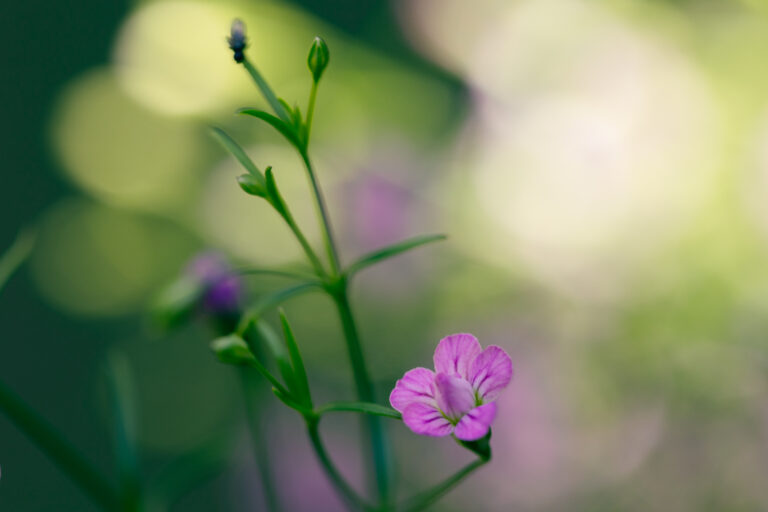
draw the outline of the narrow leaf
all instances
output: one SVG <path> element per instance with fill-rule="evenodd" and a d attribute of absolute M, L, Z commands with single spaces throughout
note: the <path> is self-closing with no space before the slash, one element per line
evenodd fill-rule
<path fill-rule="evenodd" d="M 282 341 L 272 328 L 264 321 L 255 320 L 255 326 L 259 339 L 263 341 L 272 356 L 276 362 L 279 371 L 288 389 L 291 393 L 291 396 L 295 396 L 296 380 L 289 356 Z M 253 343 L 257 341 L 251 336 L 246 336 L 246 340 L 254 353 L 258 353 L 257 347 L 253 347 Z"/>
<path fill-rule="evenodd" d="M 35 236 L 31 230 L 21 231 L 13 243 L 0 257 L 0 288 L 1 290 L 11 276 L 17 269 L 28 257 L 34 245 Z"/>
<path fill-rule="evenodd" d="M 302 405 L 292 400 L 290 396 L 286 394 L 282 391 L 274 387 L 272 390 L 276 397 L 281 400 L 284 404 L 293 409 L 306 416 L 315 414 L 310 409 L 306 408 Z"/>
<path fill-rule="evenodd" d="M 238 333 L 242 334 L 249 327 L 252 322 L 256 320 L 265 312 L 291 298 L 308 292 L 314 290 L 323 289 L 318 281 L 308 281 L 264 295 L 251 306 L 248 311 L 244 314 L 238 327 Z"/>
<path fill-rule="evenodd" d="M 237 181 L 241 189 L 248 194 L 260 197 L 266 197 L 266 191 L 264 188 L 254 176 L 250 174 L 244 174 L 237 177 Z"/>
<path fill-rule="evenodd" d="M 346 275 L 351 275 L 363 269 L 380 261 L 393 257 L 410 250 L 433 242 L 445 240 L 447 237 L 441 234 L 435 235 L 427 235 L 415 237 L 383 248 L 372 252 L 362 257 L 350 265 L 345 272 Z"/>
<path fill-rule="evenodd" d="M 363 402 L 330 402 L 318 408 L 317 413 L 322 414 L 329 412 L 359 412 L 379 416 L 383 416 L 401 420 L 401 413 L 392 408 L 373 403 Z"/>
<path fill-rule="evenodd" d="M 140 477 L 137 442 L 137 410 L 135 394 L 135 384 L 131 368 L 125 356 L 117 352 L 110 352 L 107 361 L 107 373 L 109 393 L 113 420 L 114 440 L 118 463 L 122 499 L 128 504 L 136 505 L 140 497 Z"/>
<path fill-rule="evenodd" d="M 302 404 L 311 409 L 312 405 L 311 394 L 305 367 L 294 335 L 285 315 L 284 311 L 280 310 L 280 315 L 284 336 L 292 364 L 296 387 L 294 390 L 294 395 Z"/>
<path fill-rule="evenodd" d="M 216 354 L 220 361 L 229 364 L 246 365 L 254 368 L 272 384 L 275 388 L 279 390 L 287 396 L 290 396 L 289 391 L 264 367 L 262 363 L 255 358 L 244 340 L 239 336 L 233 334 L 214 340 L 211 344 L 211 348 Z"/>
<path fill-rule="evenodd" d="M 253 177 L 257 182 L 257 183 L 263 187 L 265 186 L 265 181 L 261 172 L 247 155 L 243 149 L 224 131 L 217 127 L 211 127 L 211 132 L 216 139 L 221 143 L 226 150 L 230 152 Z"/>
<path fill-rule="evenodd" d="M 266 168 L 266 191 L 268 199 L 281 216 L 288 220 L 289 213 L 286 204 L 277 187 L 271 167 Z"/>
<path fill-rule="evenodd" d="M 301 150 L 301 145 L 296 133 L 288 123 L 277 117 L 264 111 L 253 109 L 243 109 L 239 111 L 240 114 L 253 116 L 266 122 L 274 128 L 288 140 L 293 145 L 298 149 Z"/>

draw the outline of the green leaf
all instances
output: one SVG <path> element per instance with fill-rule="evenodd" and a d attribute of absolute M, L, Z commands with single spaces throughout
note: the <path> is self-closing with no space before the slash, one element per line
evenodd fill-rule
<path fill-rule="evenodd" d="M 211 127 L 211 132 L 216 139 L 222 144 L 225 149 L 231 153 L 250 174 L 255 179 L 257 183 L 263 187 L 265 186 L 265 181 L 261 172 L 247 155 L 243 149 L 224 131 L 217 127 Z"/>
<path fill-rule="evenodd" d="M 199 281 L 190 277 L 182 277 L 163 289 L 155 299 L 151 307 L 152 320 L 164 330 L 176 327 L 190 317 L 203 294 L 204 288 Z"/>
<path fill-rule="evenodd" d="M 249 327 L 251 323 L 258 319 L 263 313 L 276 306 L 295 296 L 301 295 L 313 290 L 322 290 L 322 284 L 318 281 L 308 281 L 289 287 L 274 292 L 263 296 L 253 304 L 242 318 L 238 328 L 238 333 L 242 334 Z"/>
<path fill-rule="evenodd" d="M 120 492 L 122 499 L 128 504 L 137 505 L 140 498 L 140 475 L 137 442 L 137 428 L 138 424 L 135 391 L 135 384 L 132 371 L 127 359 L 120 353 L 113 351 L 107 357 L 107 377 L 113 420 L 114 440 L 117 457 L 120 480 Z"/>
<path fill-rule="evenodd" d="M 276 397 L 281 400 L 284 404 L 300 413 L 305 416 L 314 416 L 314 412 L 311 410 L 296 402 L 287 394 L 277 388 L 273 388 L 272 390 Z"/>
<path fill-rule="evenodd" d="M 255 320 L 255 327 L 259 337 L 264 343 L 277 364 L 278 369 L 291 395 L 295 397 L 296 380 L 289 356 L 282 341 L 272 328 L 266 322 L 259 320 Z M 255 341 L 251 336 L 246 336 L 246 340 L 253 353 L 259 353 L 253 345 Z"/>
<path fill-rule="evenodd" d="M 277 389 L 285 395 L 290 396 L 289 392 L 284 385 L 279 382 L 254 356 L 247 344 L 241 337 L 235 334 L 226 336 L 215 339 L 211 344 L 211 347 L 221 362 L 231 364 L 242 366 L 249 366 L 254 368 L 263 376 Z"/>
<path fill-rule="evenodd" d="M 359 412 L 379 416 L 383 416 L 398 419 L 402 418 L 401 413 L 390 407 L 384 406 L 378 404 L 365 402 L 329 402 L 316 410 L 319 415 L 329 412 Z"/>
<path fill-rule="evenodd" d="M 290 215 L 286 204 L 277 187 L 271 167 L 268 167 L 265 172 L 266 176 L 266 191 L 268 199 L 273 206 L 281 216 L 287 219 Z"/>
<path fill-rule="evenodd" d="M 345 271 L 345 275 L 351 275 L 367 267 L 385 259 L 393 257 L 410 250 L 433 242 L 445 240 L 447 237 L 441 233 L 436 235 L 427 235 L 415 237 L 386 247 L 372 252 L 362 257 L 350 265 Z"/>
<path fill-rule="evenodd" d="M 266 197 L 266 191 L 264 187 L 259 183 L 257 179 L 250 174 L 244 174 L 237 177 L 237 181 L 241 189 L 248 194 L 260 197 Z"/>
<path fill-rule="evenodd" d="M 301 404 L 311 409 L 312 405 L 311 394 L 305 367 L 294 335 L 285 315 L 281 308 L 280 315 L 285 340 L 292 365 L 296 388 L 293 388 L 293 394 Z"/>
<path fill-rule="evenodd" d="M 0 257 L 0 289 L 2 289 L 11 276 L 27 258 L 31 252 L 35 241 L 35 235 L 31 230 L 27 229 L 20 232 L 13 243 Z"/>
<path fill-rule="evenodd" d="M 302 147 L 299 139 L 293 128 L 285 121 L 267 112 L 255 109 L 243 109 L 239 111 L 240 114 L 253 116 L 268 123 L 287 139 L 291 144 L 301 151 Z"/>

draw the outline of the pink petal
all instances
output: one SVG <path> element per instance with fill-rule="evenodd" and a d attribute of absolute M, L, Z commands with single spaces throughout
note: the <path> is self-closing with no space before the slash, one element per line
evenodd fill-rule
<path fill-rule="evenodd" d="M 447 375 L 448 374 L 438 373 L 435 379 L 437 405 L 442 412 L 450 419 L 457 420 L 472 409 L 476 404 L 474 392 L 469 382 L 460 377 Z"/>
<path fill-rule="evenodd" d="M 468 380 L 469 367 L 472 361 L 482 350 L 478 341 L 473 335 L 461 333 L 451 335 L 444 338 L 439 342 L 434 354 L 434 363 L 436 372 L 451 375 L 458 375 Z"/>
<path fill-rule="evenodd" d="M 496 415 L 496 403 L 490 403 L 475 408 L 469 411 L 458 423 L 455 428 L 454 434 L 458 439 L 466 441 L 473 441 L 484 437 L 487 433 Z"/>
<path fill-rule="evenodd" d="M 446 419 L 443 416 L 437 408 L 424 403 L 416 402 L 406 407 L 402 413 L 403 421 L 411 430 L 417 434 L 438 437 L 449 435 L 453 429 L 453 425 Z"/>
<path fill-rule="evenodd" d="M 406 372 L 402 378 L 398 380 L 395 387 L 390 395 L 390 403 L 393 408 L 401 412 L 410 404 L 420 402 L 435 405 L 434 388 L 435 373 L 429 369 L 423 368 L 416 368 Z"/>
<path fill-rule="evenodd" d="M 492 345 L 488 347 L 475 358 L 470 367 L 469 376 L 469 380 L 477 394 L 482 400 L 486 402 L 494 400 L 505 387 L 510 383 L 513 371 L 511 359 L 507 353 L 500 347 Z"/>

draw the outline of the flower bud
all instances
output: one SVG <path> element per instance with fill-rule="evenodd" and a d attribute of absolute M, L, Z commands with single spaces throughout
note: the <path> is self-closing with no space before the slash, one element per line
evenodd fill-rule
<path fill-rule="evenodd" d="M 241 365 L 246 365 L 255 358 L 254 357 L 245 341 L 239 336 L 233 334 L 215 339 L 211 344 L 211 347 L 220 361 L 228 364 Z"/>
<path fill-rule="evenodd" d="M 245 25 L 240 19 L 236 19 L 232 22 L 230 35 L 228 38 L 229 47 L 234 53 L 234 60 L 240 64 L 244 59 L 244 54 L 243 52 L 247 44 L 247 39 L 245 33 Z"/>
<path fill-rule="evenodd" d="M 313 80 L 317 83 L 328 64 L 330 55 L 327 45 L 323 39 L 319 37 L 316 37 L 310 49 L 308 57 L 308 66 L 313 76 Z"/>
<path fill-rule="evenodd" d="M 237 177 L 237 181 L 241 189 L 248 194 L 261 197 L 266 197 L 266 191 L 251 174 L 244 174 Z"/>

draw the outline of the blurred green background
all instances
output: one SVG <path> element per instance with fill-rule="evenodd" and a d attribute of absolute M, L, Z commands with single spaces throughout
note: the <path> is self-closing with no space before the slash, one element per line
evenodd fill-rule
<path fill-rule="evenodd" d="M 154 0 L 129 2 L 16 2 L 5 6 L 0 21 L 3 115 L 0 249 L 6 248 L 23 226 L 35 229 L 38 239 L 29 261 L 0 294 L 0 378 L 55 426 L 110 478 L 116 478 L 103 365 L 109 351 L 121 351 L 135 374 L 142 467 L 147 481 L 160 482 L 192 452 L 212 461 L 172 510 L 261 510 L 263 503 L 247 437 L 237 376 L 209 353 L 210 330 L 201 322 L 166 336 L 147 323 L 147 303 L 200 249 L 215 248 L 240 265 L 277 265 L 301 260 L 298 248 L 274 214 L 237 188 L 238 165 L 209 138 L 208 125 L 223 126 L 241 142 L 260 168 L 271 165 L 302 226 L 318 241 L 306 182 L 295 154 L 262 125 L 232 115 L 238 107 L 262 105 L 260 97 L 225 45 L 231 18 L 244 19 L 252 44 L 247 52 L 281 96 L 304 107 L 310 81 L 304 58 L 314 35 L 323 35 L 331 48 L 331 64 L 321 84 L 313 132 L 314 153 L 346 261 L 376 247 L 424 232 L 446 232 L 450 240 L 393 260 L 360 276 L 353 295 L 369 362 L 383 400 L 406 368 L 428 365 L 440 337 L 465 330 L 510 352 L 517 372 L 494 425 L 494 462 L 432 508 L 436 510 L 541 511 L 759 511 L 768 509 L 768 401 L 766 343 L 768 300 L 768 5 L 760 0 L 644 1 L 573 0 L 224 1 Z M 0 415 L 0 511 L 96 510 L 89 500 L 11 424 Z M 289 510 L 340 510 L 302 434 L 301 419 L 267 397 L 261 405 Z M 308 296 L 287 304 L 320 401 L 354 396 L 335 312 L 323 297 Z M 403 493 L 427 487 L 470 457 L 449 441 L 419 438 L 394 422 L 391 426 Z M 352 479 L 359 472 L 355 422 L 343 416 L 322 425 L 333 454 Z M 248 278 L 251 297 L 280 285 L 278 281 Z"/>

